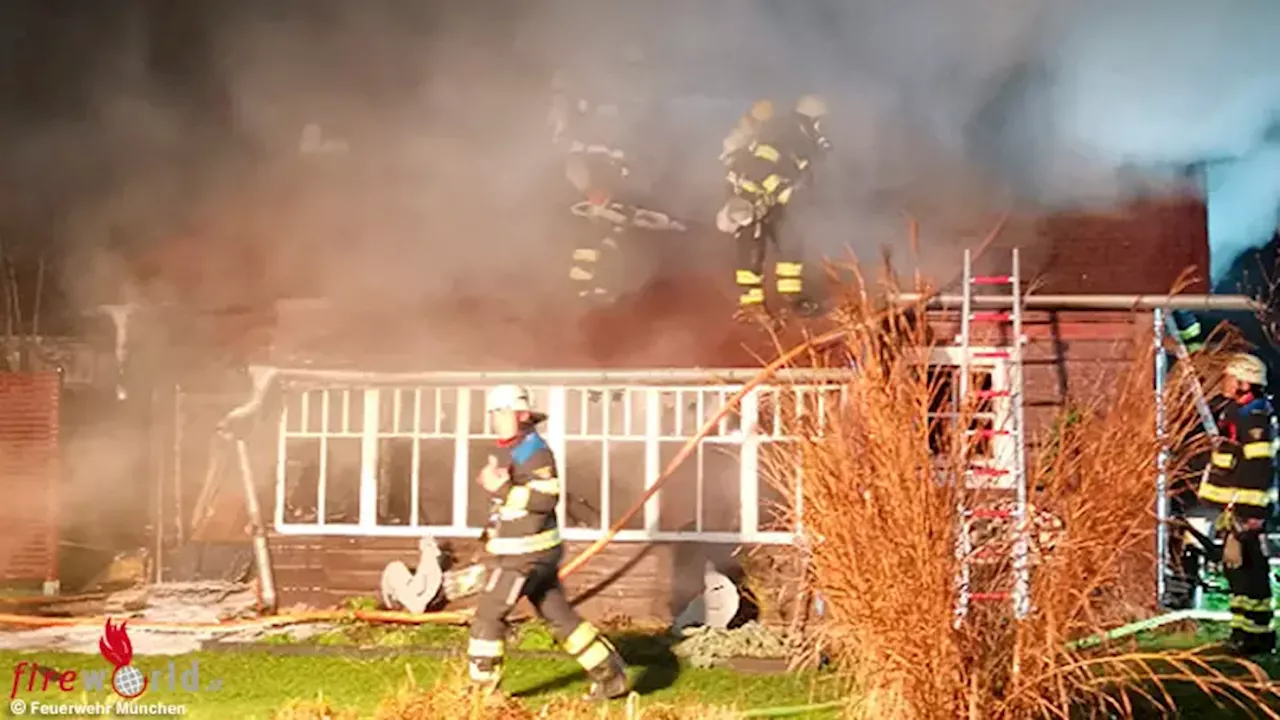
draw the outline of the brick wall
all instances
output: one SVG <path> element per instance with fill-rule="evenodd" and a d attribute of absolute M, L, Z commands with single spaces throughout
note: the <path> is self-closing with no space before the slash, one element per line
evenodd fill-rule
<path fill-rule="evenodd" d="M 745 562 L 733 557 L 734 546 L 705 543 L 629 543 L 612 543 L 564 582 L 569 599 L 586 618 L 593 620 L 624 616 L 634 620 L 669 621 L 694 598 L 702 585 L 704 563 L 710 559 L 720 571 L 739 581 L 748 564 L 754 580 L 769 594 L 757 599 L 760 620 L 773 624 L 785 624 L 794 608 L 786 571 L 795 567 L 794 549 L 789 546 L 754 546 Z M 271 539 L 275 573 L 282 608 L 299 604 L 320 607 L 334 606 L 351 597 L 377 595 L 382 572 L 388 563 L 398 560 L 414 567 L 419 557 L 416 538 L 354 538 L 323 536 L 276 536 Z M 473 540 L 444 540 L 460 568 L 480 556 L 478 544 Z M 565 559 L 573 558 L 586 549 L 589 543 L 566 542 Z M 473 606 L 475 597 L 463 599 L 449 606 L 452 611 Z M 514 613 L 516 617 L 528 615 L 529 606 L 523 602 Z"/>
<path fill-rule="evenodd" d="M 1079 214 L 1061 214 L 1045 218 L 1036 224 L 1034 244 L 1043 244 L 1044 252 L 1040 262 L 1043 284 L 1037 291 L 1050 294 L 1085 293 L 1112 294 L 1130 293 L 1157 294 L 1169 292 L 1186 268 L 1196 268 L 1196 282 L 1184 288 L 1183 292 L 1208 292 L 1209 247 L 1206 209 L 1202 199 L 1189 197 L 1142 201 L 1109 213 Z"/>
<path fill-rule="evenodd" d="M 1024 314 L 1023 329 L 1028 341 L 1024 349 L 1024 394 L 1027 430 L 1030 438 L 1044 431 L 1070 400 L 1082 401 L 1102 391 L 1131 368 L 1134 361 L 1135 342 L 1147 343 L 1144 333 L 1151 320 L 1150 314 L 1112 311 L 1031 311 Z M 1010 330 L 1008 326 L 997 328 L 984 324 L 973 328 L 973 345 L 1005 346 L 1009 343 Z M 938 341 L 944 343 L 959 332 L 958 313 L 936 314 L 930 321 Z"/>

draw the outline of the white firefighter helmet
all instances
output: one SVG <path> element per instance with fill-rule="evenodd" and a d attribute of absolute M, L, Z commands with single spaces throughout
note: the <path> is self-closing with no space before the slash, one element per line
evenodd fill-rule
<path fill-rule="evenodd" d="M 828 107 L 826 101 L 818 95 L 805 95 L 799 99 L 795 108 L 796 112 L 801 115 L 816 120 L 822 118 L 828 113 Z"/>
<path fill-rule="evenodd" d="M 1267 371 L 1265 363 L 1259 358 L 1253 355 L 1241 353 L 1232 356 L 1226 365 L 1226 373 L 1241 381 L 1252 385 L 1265 386 L 1267 382 Z"/>
<path fill-rule="evenodd" d="M 716 227 L 723 233 L 735 233 L 740 229 L 749 225 L 755 218 L 755 211 L 751 203 L 741 197 L 733 197 L 726 202 L 717 214 L 716 221 Z"/>
<path fill-rule="evenodd" d="M 486 411 L 491 412 L 504 410 L 525 411 L 532 411 L 532 405 L 528 389 L 518 385 L 508 384 L 495 387 L 489 393 L 486 400 Z"/>

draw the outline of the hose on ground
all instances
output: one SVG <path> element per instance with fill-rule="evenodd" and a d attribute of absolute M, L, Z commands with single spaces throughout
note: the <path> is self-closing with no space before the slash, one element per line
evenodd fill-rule
<path fill-rule="evenodd" d="M 744 710 L 738 717 L 743 718 L 765 718 L 788 717 L 822 711 L 839 709 L 847 705 L 847 701 L 842 700 L 797 706 L 788 706 L 768 707 Z"/>
<path fill-rule="evenodd" d="M 355 620 L 364 622 L 410 624 L 465 624 L 470 618 L 470 612 L 438 612 L 417 614 L 397 611 L 363 611 L 317 610 L 251 619 L 240 619 L 212 622 L 185 622 L 142 620 L 128 620 L 128 625 L 135 628 L 173 631 L 188 630 L 196 631 L 209 629 L 226 630 L 272 627 L 321 622 L 334 622 Z M 106 621 L 107 617 L 48 617 L 14 614 L 0 614 L 0 626 L 49 627 L 100 626 Z"/>

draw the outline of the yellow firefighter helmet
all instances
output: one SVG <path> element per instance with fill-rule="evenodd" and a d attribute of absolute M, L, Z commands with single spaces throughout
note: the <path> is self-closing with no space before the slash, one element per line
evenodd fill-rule
<path fill-rule="evenodd" d="M 772 119 L 775 113 L 775 107 L 773 102 L 768 99 L 759 99 L 751 107 L 748 114 L 751 119 L 760 123 L 765 123 Z"/>
<path fill-rule="evenodd" d="M 818 95 L 806 95 L 798 100 L 795 111 L 799 114 L 814 120 L 824 117 L 828 111 L 828 107 L 826 101 Z"/>

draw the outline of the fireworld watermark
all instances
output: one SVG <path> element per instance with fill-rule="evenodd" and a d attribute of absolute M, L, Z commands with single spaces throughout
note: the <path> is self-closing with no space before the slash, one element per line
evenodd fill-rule
<path fill-rule="evenodd" d="M 133 663 L 133 649 L 124 621 L 117 625 L 107 620 L 99 646 L 100 654 L 111 664 L 111 669 L 99 668 L 59 669 L 34 661 L 20 661 L 13 666 L 10 694 L 10 711 L 13 716 L 32 716 L 175 715 L 185 714 L 187 708 L 181 704 L 157 701 L 139 702 L 139 698 L 149 690 L 164 689 L 189 693 L 216 692 L 222 688 L 221 678 L 201 677 L 199 662 L 191 659 L 182 668 L 173 660 L 167 661 L 167 667 L 152 669 L 149 675 Z M 118 697 L 112 702 L 67 702 L 57 697 L 57 693 L 91 693 L 109 690 Z M 56 693 L 53 697 L 25 697 L 39 693 Z"/>
<path fill-rule="evenodd" d="M 187 714 L 186 705 L 172 703 L 158 702 L 139 703 L 134 701 L 124 700 L 112 703 L 84 703 L 50 702 L 12 698 L 9 704 L 10 714 L 15 717 L 32 716 L 92 717 L 111 716 L 178 716 Z"/>

